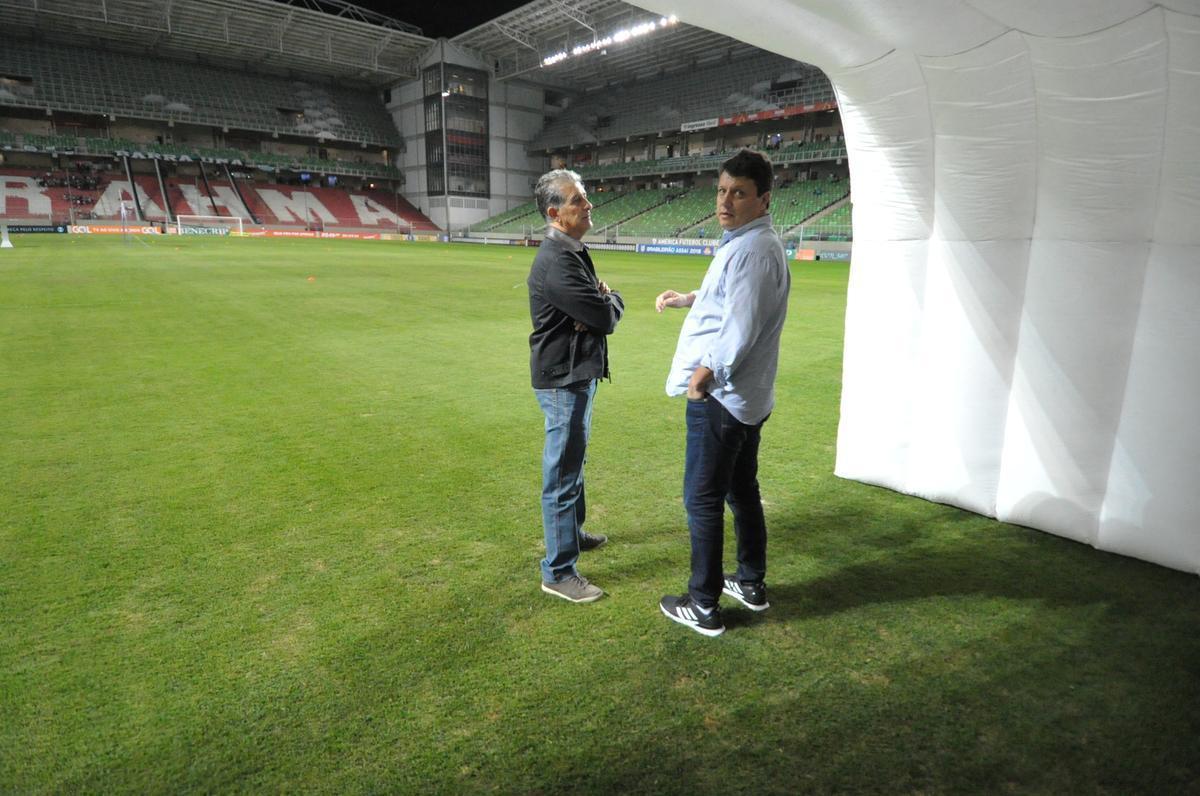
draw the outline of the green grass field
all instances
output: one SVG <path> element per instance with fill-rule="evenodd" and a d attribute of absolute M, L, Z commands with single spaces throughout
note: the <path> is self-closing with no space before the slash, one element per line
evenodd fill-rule
<path fill-rule="evenodd" d="M 1200 579 L 833 476 L 847 267 L 797 263 L 775 414 L 765 428 L 760 475 L 767 505 L 772 609 L 762 616 L 728 606 L 725 636 L 708 640 L 664 619 L 655 602 L 686 585 L 688 545 L 681 493 L 684 406 L 662 390 L 683 312 L 655 315 L 651 300 L 661 289 L 697 287 L 705 259 L 596 253 L 599 272 L 630 305 L 612 344 L 613 381 L 599 390 L 588 468 L 590 527 L 612 541 L 583 559 L 580 570 L 609 593 L 595 605 L 573 606 L 539 592 L 541 417 L 528 384 L 526 279 L 531 250 L 376 242 L 100 238 L 22 235 L 0 255 L 0 623 L 0 792 L 657 793 L 1200 793 Z"/>

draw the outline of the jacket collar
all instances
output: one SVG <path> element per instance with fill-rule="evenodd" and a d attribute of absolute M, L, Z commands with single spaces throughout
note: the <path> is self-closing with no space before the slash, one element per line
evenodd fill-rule
<path fill-rule="evenodd" d="M 582 252 L 586 248 L 582 242 L 573 238 L 555 227 L 548 226 L 546 232 L 546 238 L 554 241 L 573 252 Z"/>

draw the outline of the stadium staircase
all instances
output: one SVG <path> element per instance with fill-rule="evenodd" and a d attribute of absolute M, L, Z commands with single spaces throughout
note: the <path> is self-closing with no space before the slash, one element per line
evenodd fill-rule
<path fill-rule="evenodd" d="M 230 211 L 217 205 L 211 181 L 202 161 L 198 165 L 200 175 L 199 182 L 208 198 L 213 204 L 212 210 L 214 215 L 222 215 L 223 209 L 226 214 L 233 215 Z"/>
<path fill-rule="evenodd" d="M 123 156 L 121 160 L 126 178 L 126 183 L 129 187 L 130 195 L 130 200 L 129 205 L 132 207 L 133 215 L 137 220 L 142 221 L 146 218 L 145 198 L 139 193 L 138 186 L 133 174 L 131 162 L 129 156 Z"/>
<path fill-rule="evenodd" d="M 239 180 L 233 177 L 226 165 L 225 170 L 228 182 L 242 202 L 248 212 L 257 223 L 268 226 L 277 225 L 281 223 L 264 203 L 255 190 L 253 182 L 246 180 Z"/>
<path fill-rule="evenodd" d="M 166 187 L 171 213 L 174 218 L 182 214 L 186 215 L 191 214 L 200 214 L 186 200 L 180 188 L 180 181 L 169 178 L 166 182 Z"/>
<path fill-rule="evenodd" d="M 144 220 L 157 222 L 170 220 L 167 216 L 164 207 L 164 199 L 159 189 L 156 177 L 149 175 L 138 175 L 133 178 L 136 189 L 136 195 Z"/>
<path fill-rule="evenodd" d="M 171 206 L 171 198 L 168 186 L 167 186 L 161 160 L 154 160 L 155 174 L 155 183 L 160 195 L 163 199 L 162 205 L 167 221 L 173 221 L 176 215 Z"/>

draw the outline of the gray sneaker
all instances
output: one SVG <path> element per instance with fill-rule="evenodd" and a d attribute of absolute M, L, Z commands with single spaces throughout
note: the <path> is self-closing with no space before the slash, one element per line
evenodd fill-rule
<path fill-rule="evenodd" d="M 543 582 L 541 587 L 544 592 L 567 600 L 574 603 L 586 603 L 593 602 L 601 598 L 605 594 L 602 590 L 589 582 L 586 578 L 578 575 L 568 575 L 556 583 L 549 583 Z"/>

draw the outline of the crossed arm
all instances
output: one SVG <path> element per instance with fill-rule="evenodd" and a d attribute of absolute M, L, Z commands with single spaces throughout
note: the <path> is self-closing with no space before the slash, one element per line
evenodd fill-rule
<path fill-rule="evenodd" d="M 607 295 L 612 292 L 607 283 L 602 280 L 600 280 L 598 284 L 599 291 L 602 296 Z M 574 328 L 576 332 L 584 332 L 588 330 L 588 326 L 580 321 L 574 321 Z"/>

